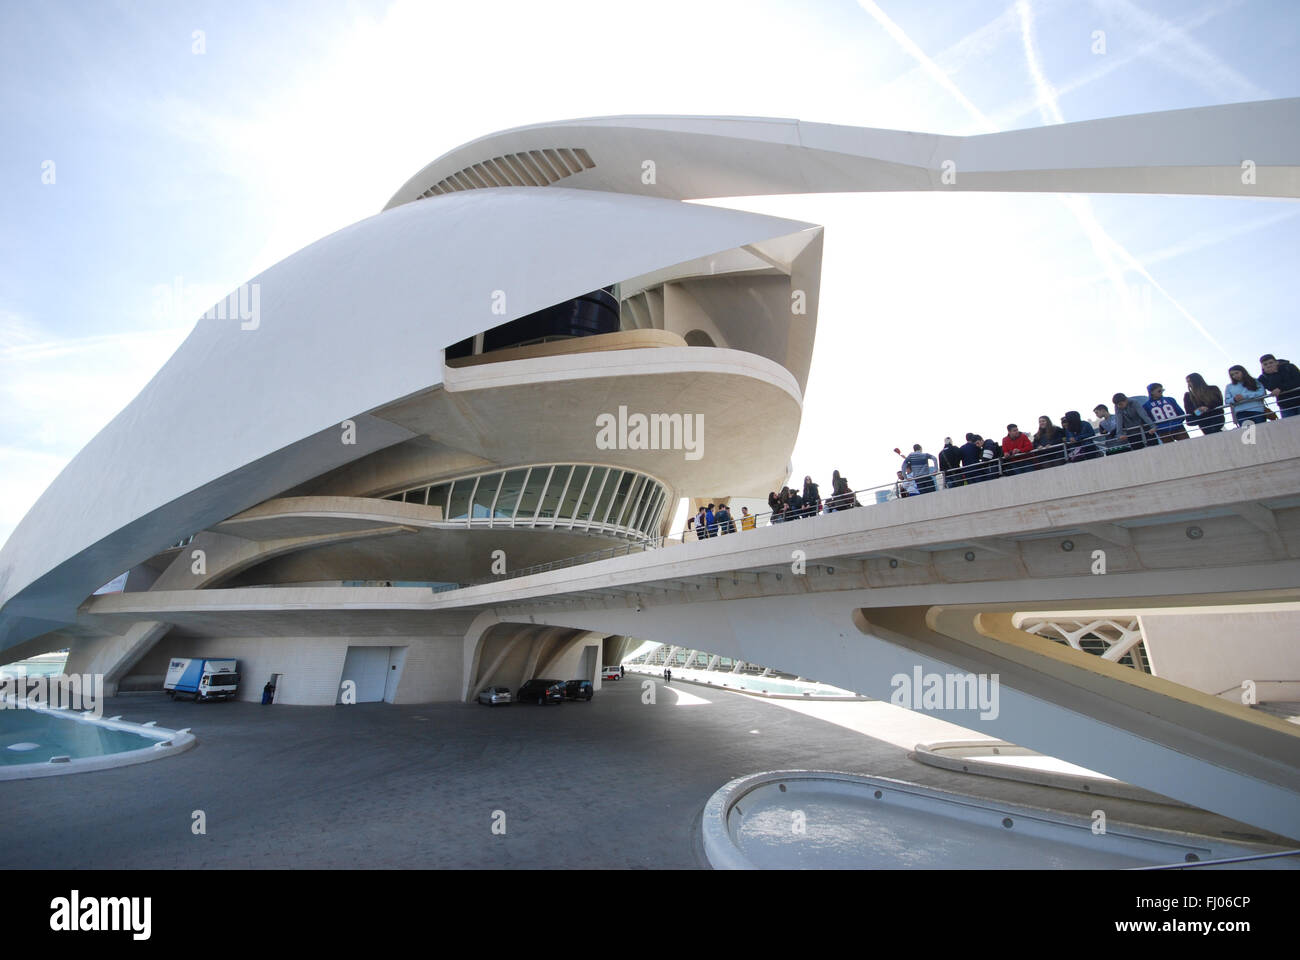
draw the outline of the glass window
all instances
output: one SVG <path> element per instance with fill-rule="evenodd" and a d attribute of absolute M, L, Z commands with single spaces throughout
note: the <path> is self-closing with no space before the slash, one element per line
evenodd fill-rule
<path fill-rule="evenodd" d="M 476 519 L 487 519 L 491 514 L 491 509 L 497 493 L 503 474 L 495 473 L 480 478 L 474 498 L 471 516 Z"/>
<path fill-rule="evenodd" d="M 638 482 L 640 478 L 636 475 L 628 472 L 624 472 L 619 482 L 606 522 L 612 525 L 617 526 L 623 513 L 626 511 L 628 494 L 634 483 Z"/>
<path fill-rule="evenodd" d="M 475 483 L 475 477 L 455 481 L 451 488 L 450 503 L 447 519 L 454 520 L 466 519 L 468 515 L 470 499 Z"/>
<path fill-rule="evenodd" d="M 537 510 L 538 503 L 550 472 L 550 467 L 536 467 L 531 469 L 516 514 L 516 521 L 527 521 L 532 519 Z"/>
<path fill-rule="evenodd" d="M 405 502 L 410 503 L 425 504 L 425 499 L 428 492 L 428 488 L 421 488 L 407 491 L 405 495 Z"/>
<path fill-rule="evenodd" d="M 569 466 L 555 466 L 548 487 L 544 495 L 541 509 L 538 514 L 538 519 L 553 519 L 556 515 L 556 510 L 561 497 L 566 492 L 566 485 L 573 468 Z"/>
<path fill-rule="evenodd" d="M 427 503 L 432 506 L 437 506 L 442 508 L 444 517 L 447 517 L 447 498 L 450 491 L 450 484 L 441 484 L 431 487 Z"/>
<path fill-rule="evenodd" d="M 638 529 L 647 535 L 654 535 L 657 531 L 657 521 L 663 496 L 663 488 L 656 484 L 652 488 L 649 504 L 638 524 Z"/>
<path fill-rule="evenodd" d="M 398 493 L 385 498 L 389 500 L 401 502 L 403 499 L 403 493 Z"/>
<path fill-rule="evenodd" d="M 600 523 L 606 522 L 621 480 L 626 475 L 621 471 L 611 468 L 603 490 L 592 518 L 593 522 Z"/>
<path fill-rule="evenodd" d="M 638 475 L 629 493 L 627 504 L 623 515 L 619 521 L 619 525 L 625 527 L 632 527 L 635 516 L 641 501 L 643 492 L 648 485 L 648 478 Z"/>
<path fill-rule="evenodd" d="M 573 469 L 573 473 L 568 490 L 561 503 L 558 514 L 559 518 L 572 521 L 581 495 L 591 473 L 591 467 L 579 466 Z"/>
<path fill-rule="evenodd" d="M 582 495 L 577 514 L 579 520 L 589 521 L 608 474 L 608 468 L 599 467 L 593 469 L 586 490 Z"/>
<path fill-rule="evenodd" d="M 519 469 L 506 472 L 498 495 L 494 512 L 495 517 L 508 519 L 512 518 L 527 475 L 527 469 Z"/>
<path fill-rule="evenodd" d="M 647 481 L 639 484 L 630 508 L 624 520 L 624 525 L 632 529 L 637 529 L 637 523 L 640 516 L 644 511 L 651 486 Z"/>

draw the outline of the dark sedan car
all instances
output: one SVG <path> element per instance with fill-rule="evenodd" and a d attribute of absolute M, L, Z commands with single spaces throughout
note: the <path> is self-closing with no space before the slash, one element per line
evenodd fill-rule
<path fill-rule="evenodd" d="M 565 698 L 565 681 L 550 679 L 533 679 L 524 684 L 515 695 L 515 700 L 520 703 L 533 702 L 540 704 L 550 702 L 561 703 Z"/>
<path fill-rule="evenodd" d="M 565 682 L 565 698 L 572 700 L 584 700 L 589 701 L 593 698 L 594 690 L 592 682 L 583 680 L 570 680 Z"/>

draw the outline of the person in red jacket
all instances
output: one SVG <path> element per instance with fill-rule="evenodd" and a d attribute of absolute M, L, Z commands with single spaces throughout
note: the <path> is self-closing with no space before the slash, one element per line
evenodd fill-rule
<path fill-rule="evenodd" d="M 1008 434 L 1001 443 L 1004 461 L 1003 473 L 1012 474 L 1028 469 L 1029 460 L 1027 458 L 1033 449 L 1033 445 L 1029 437 L 1019 431 L 1016 424 L 1012 423 L 1007 425 Z"/>

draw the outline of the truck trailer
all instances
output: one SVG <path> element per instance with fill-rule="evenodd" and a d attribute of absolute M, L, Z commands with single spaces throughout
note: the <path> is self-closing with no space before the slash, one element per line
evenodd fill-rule
<path fill-rule="evenodd" d="M 236 694 L 240 677 L 236 659 L 174 658 L 170 660 L 163 688 L 169 697 L 175 698 L 178 693 L 191 695 L 195 701 L 232 699 Z"/>

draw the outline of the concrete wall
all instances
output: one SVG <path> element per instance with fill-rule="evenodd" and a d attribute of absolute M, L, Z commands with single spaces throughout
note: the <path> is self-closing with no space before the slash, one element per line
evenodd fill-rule
<path fill-rule="evenodd" d="M 1268 696 L 1261 688 L 1259 699 L 1295 699 L 1300 696 L 1300 611 L 1159 615 L 1145 615 L 1140 618 L 1152 670 L 1156 675 L 1207 693 L 1218 695 L 1229 688 L 1239 689 L 1243 680 L 1285 682 L 1280 688 L 1270 682 Z M 1229 693 L 1236 700 L 1240 693 Z"/>
<path fill-rule="evenodd" d="M 259 703 L 264 685 L 275 672 L 283 675 L 277 694 L 276 704 L 305 705 L 332 705 L 336 700 L 348 646 L 406 647 L 406 655 L 394 702 L 399 704 L 455 701 L 460 699 L 462 645 L 460 637 L 374 637 L 164 638 L 136 665 L 122 685 L 160 689 L 171 657 L 232 657 L 238 659 L 242 679 L 238 699 Z"/>

